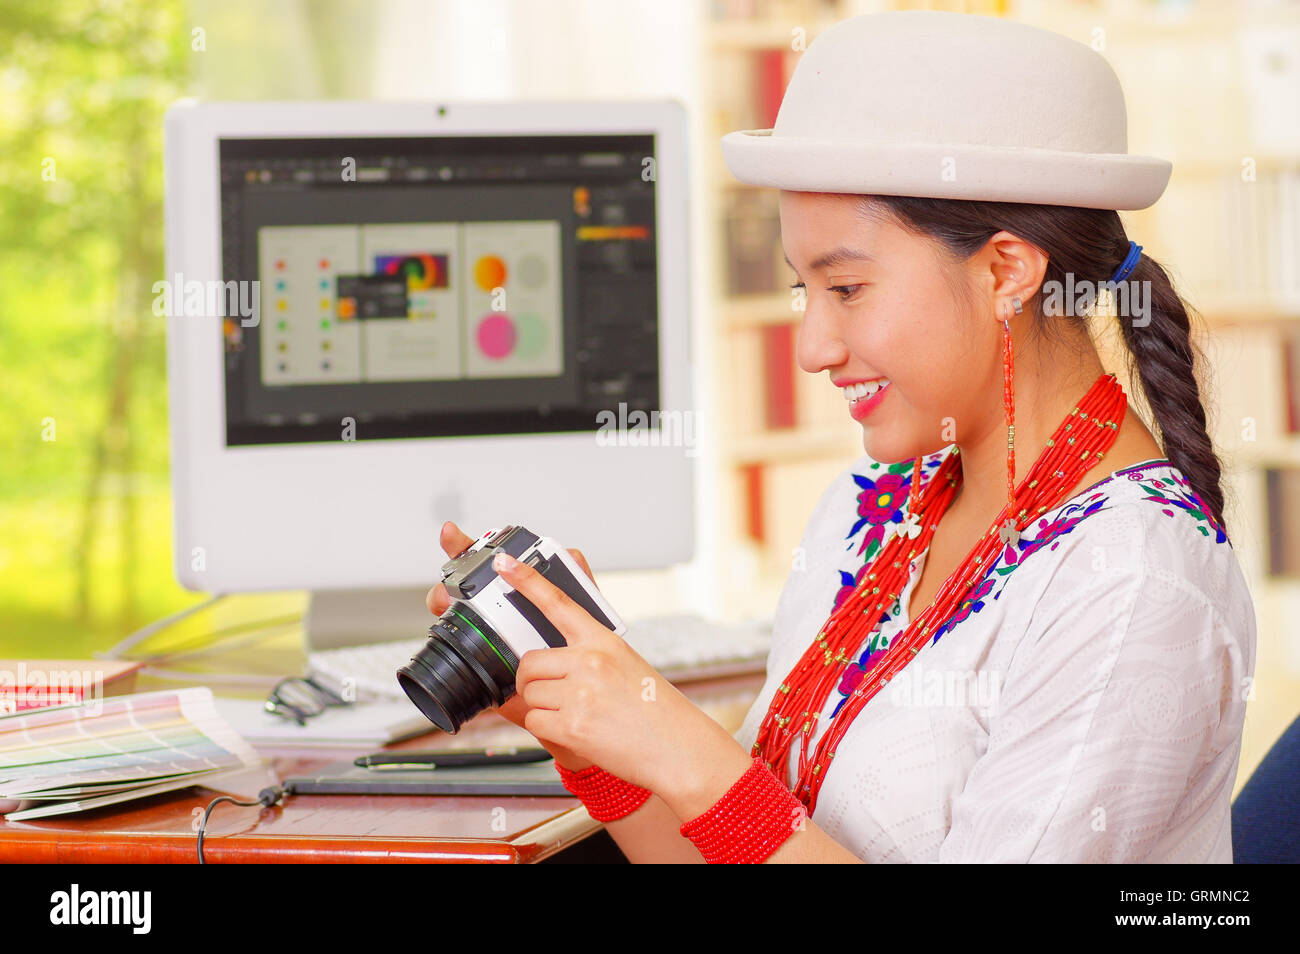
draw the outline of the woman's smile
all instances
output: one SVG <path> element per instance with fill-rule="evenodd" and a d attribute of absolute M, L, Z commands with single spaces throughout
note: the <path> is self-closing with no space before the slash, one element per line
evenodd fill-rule
<path fill-rule="evenodd" d="M 840 387 L 849 403 L 850 414 L 857 420 L 862 420 L 883 400 L 890 384 L 888 379 L 882 377 L 863 382 L 858 382 Z"/>

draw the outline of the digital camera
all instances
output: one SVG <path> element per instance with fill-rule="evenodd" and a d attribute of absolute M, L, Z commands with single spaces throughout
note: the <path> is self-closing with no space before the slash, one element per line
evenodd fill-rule
<path fill-rule="evenodd" d="M 397 673 L 398 681 L 412 702 L 439 728 L 452 734 L 484 708 L 500 706 L 515 693 L 515 676 L 521 656 L 530 649 L 565 646 L 565 638 L 536 606 L 498 575 L 491 562 L 500 550 L 529 565 L 588 612 L 593 618 L 620 636 L 626 632 L 626 626 L 571 555 L 553 539 L 534 534 L 522 526 L 511 525 L 488 531 L 467 549 L 443 565 L 441 580 L 452 601 L 430 629 L 428 642 Z"/>

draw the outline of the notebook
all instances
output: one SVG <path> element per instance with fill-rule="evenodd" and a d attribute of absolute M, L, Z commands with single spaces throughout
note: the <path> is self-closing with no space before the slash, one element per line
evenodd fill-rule
<path fill-rule="evenodd" d="M 358 702 L 352 705 L 329 708 L 310 718 L 302 725 L 266 710 L 263 699 L 219 697 L 215 701 L 217 711 L 249 743 L 265 746 L 278 745 L 313 748 L 377 748 L 391 742 L 434 731 L 436 727 L 408 700 L 388 702 Z"/>
<path fill-rule="evenodd" d="M 285 786 L 292 785 L 296 794 L 491 795 L 549 795 L 574 797 L 563 787 L 552 758 L 539 762 L 443 768 L 427 770 L 376 770 L 358 767 L 350 760 L 331 764 L 314 773 L 285 779 Z"/>

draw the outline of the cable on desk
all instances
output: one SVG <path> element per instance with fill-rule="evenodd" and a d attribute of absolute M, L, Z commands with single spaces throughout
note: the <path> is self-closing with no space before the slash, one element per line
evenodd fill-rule
<path fill-rule="evenodd" d="M 133 633 L 109 649 L 95 654 L 97 658 L 111 659 L 122 658 L 126 652 L 152 635 L 191 615 L 211 606 L 226 598 L 226 594 L 216 594 L 199 603 L 149 624 Z"/>
<path fill-rule="evenodd" d="M 279 631 L 302 625 L 302 614 L 281 616 L 231 625 L 205 634 L 198 640 L 192 641 L 191 645 L 148 656 L 134 657 L 134 661 L 149 663 L 173 663 L 177 660 L 212 654 L 224 654 L 230 652 L 234 647 L 261 640 Z"/>
<path fill-rule="evenodd" d="M 265 676 L 247 673 L 227 673 L 192 670 L 175 670 L 151 666 L 144 666 L 139 674 L 170 681 L 177 681 L 195 684 L 218 684 L 238 686 L 264 691 L 268 691 L 283 677 L 279 675 L 273 676 Z"/>
<path fill-rule="evenodd" d="M 303 621 L 302 613 L 234 623 L 208 632 L 186 644 L 152 655 L 133 656 L 123 655 L 119 646 L 107 651 L 95 653 L 96 658 L 119 658 L 147 663 L 160 663 L 209 654 L 221 654 L 230 652 L 232 647 L 264 639 L 287 628 L 300 626 Z M 153 635 L 162 630 L 154 628 L 148 635 Z"/>
<path fill-rule="evenodd" d="M 252 807 L 256 806 L 269 807 L 280 803 L 287 797 L 293 794 L 292 785 L 267 787 L 260 791 L 256 800 L 248 801 L 242 801 L 228 795 L 219 796 L 210 802 L 205 811 L 198 830 L 197 839 L 198 864 L 205 864 L 203 853 L 203 844 L 206 826 L 211 813 L 216 806 L 224 801 L 240 807 Z"/>

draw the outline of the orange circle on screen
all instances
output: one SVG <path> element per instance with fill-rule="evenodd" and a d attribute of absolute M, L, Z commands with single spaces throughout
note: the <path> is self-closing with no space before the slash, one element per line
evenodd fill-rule
<path fill-rule="evenodd" d="M 490 255 L 481 257 L 475 264 L 474 274 L 476 283 L 484 292 L 491 292 L 494 288 L 504 286 L 506 279 L 506 267 L 504 262 L 500 257 Z"/>

